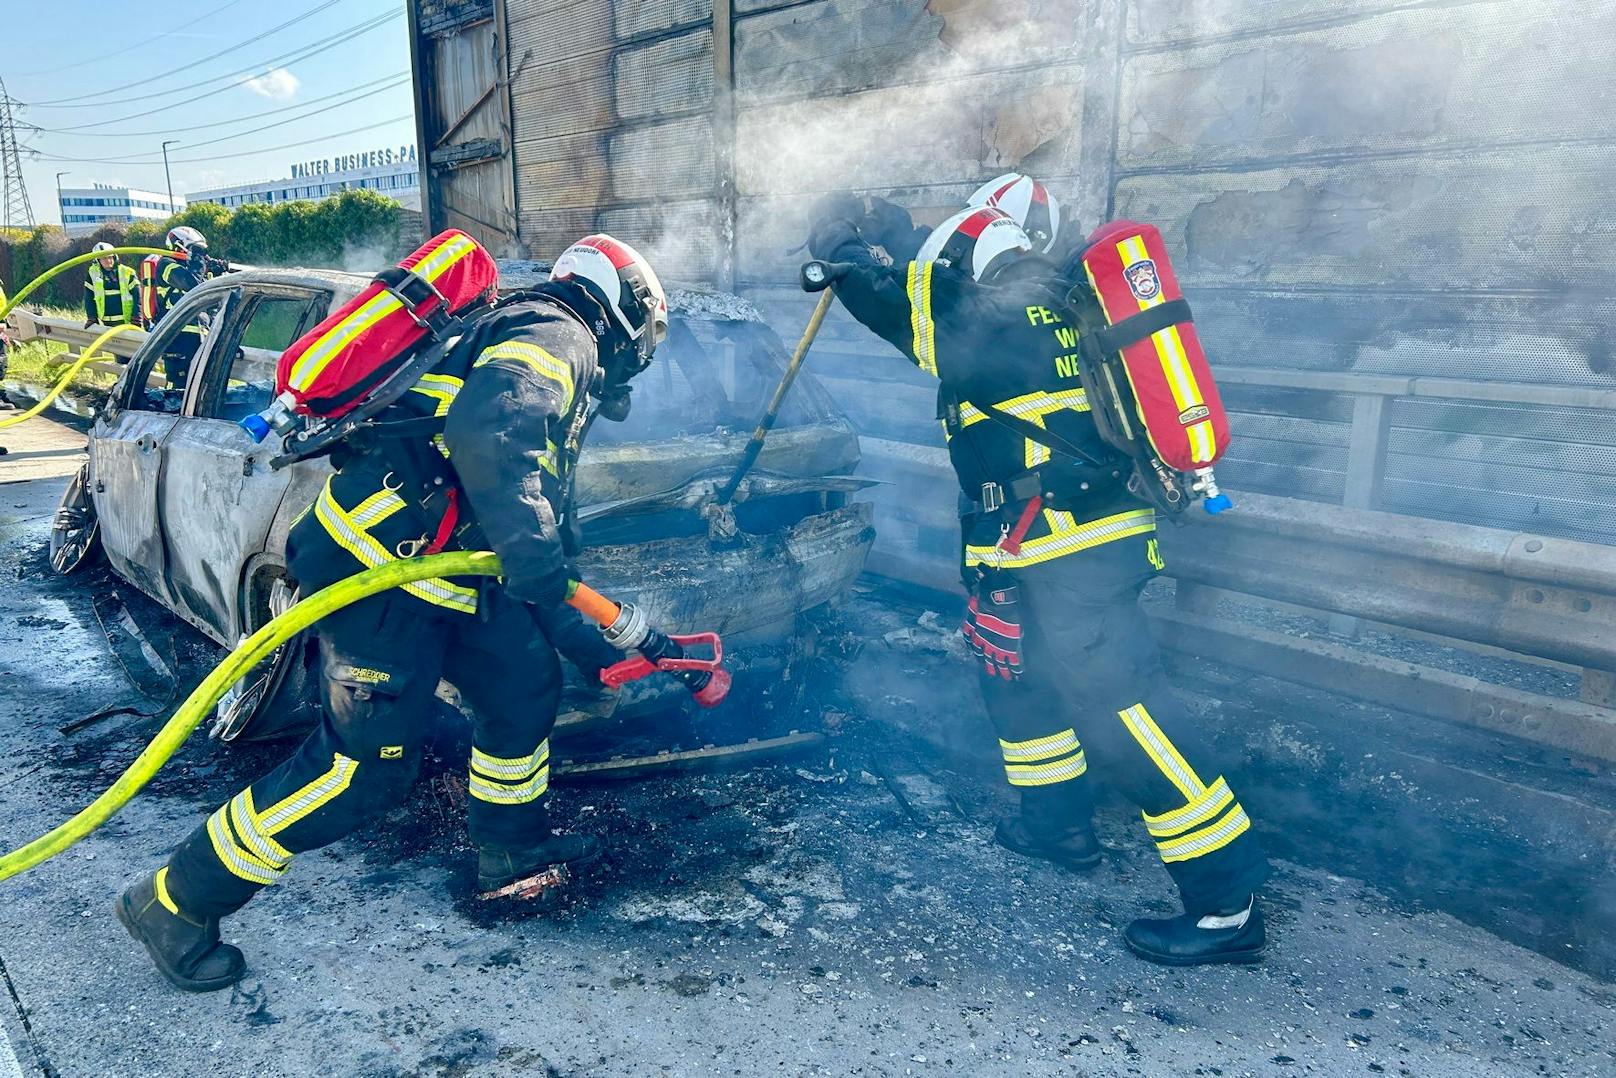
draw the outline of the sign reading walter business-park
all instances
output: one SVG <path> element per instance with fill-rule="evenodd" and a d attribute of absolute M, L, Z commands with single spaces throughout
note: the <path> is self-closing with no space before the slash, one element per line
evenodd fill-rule
<path fill-rule="evenodd" d="M 387 148 L 292 164 L 291 169 L 291 179 L 301 179 L 333 173 L 365 168 L 382 167 L 397 164 L 409 164 L 417 162 L 417 148 L 414 144 L 396 148 Z"/>

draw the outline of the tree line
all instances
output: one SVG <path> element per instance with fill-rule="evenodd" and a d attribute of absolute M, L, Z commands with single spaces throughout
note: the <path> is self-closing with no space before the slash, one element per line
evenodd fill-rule
<path fill-rule="evenodd" d="M 197 228 L 208 238 L 210 254 L 233 262 L 258 266 L 308 266 L 373 272 L 397 260 L 420 241 L 416 236 L 404 237 L 404 212 L 397 203 L 374 190 L 348 190 L 327 200 L 245 205 L 233 210 L 213 203 L 197 203 L 165 221 L 107 225 L 86 236 L 68 237 L 58 225 L 44 225 L 31 229 L 0 230 L 0 281 L 9 295 L 58 263 L 89 250 L 102 240 L 118 246 L 163 247 L 169 229 L 185 224 Z M 28 302 L 44 305 L 77 306 L 82 296 L 83 272 L 67 271 L 34 293 Z"/>

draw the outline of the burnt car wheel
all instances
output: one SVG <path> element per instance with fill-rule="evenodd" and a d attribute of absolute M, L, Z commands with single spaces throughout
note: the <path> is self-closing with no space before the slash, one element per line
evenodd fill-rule
<path fill-rule="evenodd" d="M 84 464 L 76 473 L 63 495 L 52 524 L 49 546 L 50 564 L 58 575 L 68 575 L 96 562 L 101 552 L 99 522 L 89 491 L 88 464 Z"/>
<path fill-rule="evenodd" d="M 318 722 L 319 714 L 316 639 L 308 630 L 284 644 L 235 685 L 219 703 L 210 736 L 224 742 L 260 742 L 304 735 Z M 288 610 L 297 600 L 297 592 L 284 578 L 276 577 L 262 602 L 254 604 L 249 632 L 255 632 L 274 617 Z"/>

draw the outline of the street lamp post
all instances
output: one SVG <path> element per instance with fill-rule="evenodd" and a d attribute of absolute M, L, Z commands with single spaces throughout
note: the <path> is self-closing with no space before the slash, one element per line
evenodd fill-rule
<path fill-rule="evenodd" d="M 63 228 L 65 232 L 66 218 L 65 209 L 63 202 L 62 190 L 60 181 L 63 176 L 71 174 L 67 171 L 55 172 L 56 190 L 58 200 L 59 216 L 62 218 Z"/>
<path fill-rule="evenodd" d="M 168 149 L 170 145 L 178 144 L 180 140 L 166 140 L 161 143 L 165 170 L 165 181 L 167 185 L 167 192 L 170 214 L 173 215 L 175 211 L 173 203 L 172 184 L 169 168 Z"/>

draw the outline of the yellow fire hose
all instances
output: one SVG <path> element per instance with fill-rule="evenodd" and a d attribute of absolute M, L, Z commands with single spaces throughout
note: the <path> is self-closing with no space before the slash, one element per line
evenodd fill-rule
<path fill-rule="evenodd" d="M 4 320 L 25 298 L 37 288 L 63 271 L 87 262 L 110 256 L 129 254 L 171 256 L 173 252 L 158 248 L 136 247 L 120 247 L 102 251 L 93 251 L 68 259 L 30 281 L 25 287 L 7 302 L 0 306 L 0 321 Z"/>
<path fill-rule="evenodd" d="M 92 360 L 100 349 L 110 338 L 119 333 L 137 330 L 136 326 L 126 324 L 110 328 L 100 335 L 91 345 L 84 349 L 78 359 L 70 365 L 58 382 L 32 407 L 18 415 L 0 419 L 0 429 L 4 429 L 21 423 L 43 412 L 71 382 L 85 364 Z"/>
<path fill-rule="evenodd" d="M 358 573 L 303 599 L 245 640 L 201 682 L 124 773 L 86 808 L 48 833 L 0 857 L 0 881 L 21 873 L 65 850 L 112 817 L 156 774 L 211 711 L 229 688 L 285 642 L 334 611 L 369 596 L 425 578 L 463 576 L 498 576 L 502 568 L 492 551 L 475 552 L 451 552 L 390 562 Z M 580 585 L 573 605 L 600 598 Z"/>

